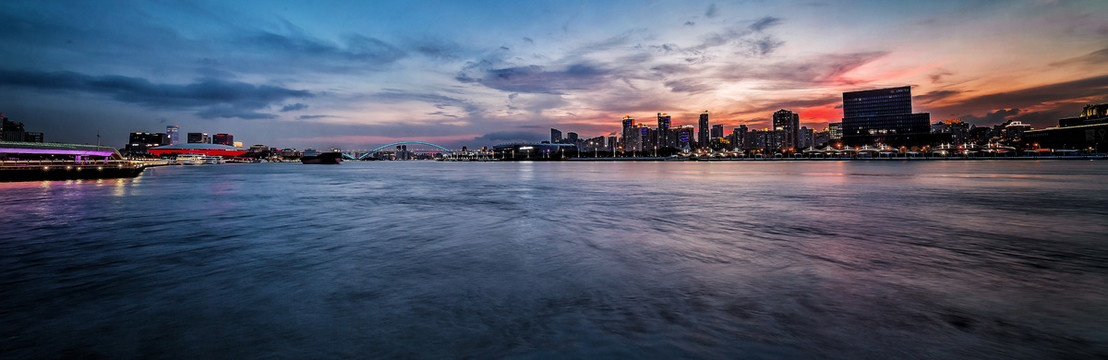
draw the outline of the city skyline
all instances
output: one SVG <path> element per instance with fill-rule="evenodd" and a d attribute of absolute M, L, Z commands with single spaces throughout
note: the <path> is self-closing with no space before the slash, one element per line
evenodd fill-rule
<path fill-rule="evenodd" d="M 247 142 L 296 147 L 373 145 L 400 140 L 424 140 L 453 147 L 549 138 L 551 127 L 579 133 L 584 139 L 620 131 L 619 121 L 625 114 L 649 124 L 659 112 L 670 114 L 673 127 L 696 124 L 702 110 L 710 110 L 712 125 L 770 127 L 772 112 L 784 108 L 799 114 L 799 123 L 815 129 L 842 120 L 842 92 L 911 85 L 915 111 L 931 113 L 932 122 L 958 118 L 979 126 L 1019 119 L 1038 128 L 1052 126 L 1086 104 L 1108 102 L 1108 42 L 1108 22 L 1096 16 L 1108 7 L 1104 2 L 1058 2 L 889 4 L 668 2 L 541 3 L 445 2 L 309 5 L 290 3 L 101 4 L 14 2 L 0 4 L 6 29 L 0 36 L 0 44 L 12 55 L 0 60 L 0 112 L 50 135 L 49 141 L 89 143 L 100 129 L 106 144 L 122 145 L 130 132 L 158 131 L 177 124 L 183 132 L 231 133 Z"/>

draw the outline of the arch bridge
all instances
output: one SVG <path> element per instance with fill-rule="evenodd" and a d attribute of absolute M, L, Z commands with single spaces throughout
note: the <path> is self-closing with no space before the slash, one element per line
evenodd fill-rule
<path fill-rule="evenodd" d="M 343 156 L 345 159 L 358 160 L 362 160 L 372 156 L 377 153 L 395 151 L 395 146 L 406 145 L 419 145 L 428 147 L 439 150 L 445 154 L 454 154 L 452 150 L 436 144 L 420 141 L 400 141 L 377 147 L 359 154 L 355 152 L 351 153 L 344 152 Z M 414 152 L 421 152 L 425 153 L 428 151 L 411 151 Z"/>

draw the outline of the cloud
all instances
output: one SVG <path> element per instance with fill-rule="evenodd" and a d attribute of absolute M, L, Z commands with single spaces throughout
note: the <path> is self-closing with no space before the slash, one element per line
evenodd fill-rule
<path fill-rule="evenodd" d="M 289 104 L 282 107 L 281 112 L 286 112 L 304 110 L 310 107 L 309 106 L 309 105 L 301 103 L 296 103 L 292 104 Z"/>
<path fill-rule="evenodd" d="M 937 91 L 933 91 L 927 94 L 914 96 L 914 100 L 922 104 L 928 104 L 943 100 L 957 95 L 962 94 L 962 91 L 954 90 L 941 90 Z"/>
<path fill-rule="evenodd" d="M 344 47 L 297 33 L 286 35 L 269 32 L 258 32 L 254 34 L 238 39 L 235 43 L 246 48 L 256 50 L 263 50 L 266 55 L 286 61 L 299 62 L 304 61 L 316 63 L 320 66 L 341 68 L 345 70 L 365 70 L 378 69 L 382 66 L 392 63 L 405 56 L 405 52 L 396 47 L 376 38 L 354 34 L 345 36 Z"/>
<path fill-rule="evenodd" d="M 981 117 L 970 115 L 964 115 L 960 118 L 966 122 L 973 124 L 997 124 L 1002 123 L 1006 120 L 1019 114 L 1022 110 L 1015 108 L 1011 109 L 1002 109 L 991 112 Z"/>
<path fill-rule="evenodd" d="M 539 141 L 549 138 L 549 133 L 540 133 L 521 131 L 502 131 L 500 132 L 493 132 L 476 137 L 472 140 L 483 142 L 497 142 L 520 141 L 524 142 Z"/>
<path fill-rule="evenodd" d="M 770 27 L 780 24 L 781 20 L 782 19 L 770 16 L 766 16 L 759 19 L 749 26 L 750 29 L 759 32 L 761 32 Z"/>
<path fill-rule="evenodd" d="M 1048 64 L 1051 66 L 1067 66 L 1077 64 L 1082 64 L 1097 65 L 1108 64 L 1108 48 L 1104 48 L 1085 55 L 1080 56 Z"/>
<path fill-rule="evenodd" d="M 710 18 L 715 18 L 718 14 L 718 9 L 715 3 L 711 4 L 710 4 L 705 13 L 705 17 Z"/>
<path fill-rule="evenodd" d="M 1012 91 L 989 94 L 970 98 L 948 107 L 953 108 L 964 108 L 965 110 L 958 112 L 969 112 L 973 109 L 988 108 L 996 109 L 1001 108 L 1027 108 L 1046 103 L 1062 101 L 1071 101 L 1089 98 L 1095 98 L 1104 99 L 1108 93 L 1108 75 L 1102 75 L 1066 82 L 1049 84 Z"/>
<path fill-rule="evenodd" d="M 189 84 L 159 84 L 140 78 L 113 75 L 93 76 L 72 72 L 44 72 L 0 70 L 0 87 L 18 87 L 46 91 L 73 91 L 104 95 L 118 101 L 160 109 L 179 109 L 204 108 L 196 114 L 204 118 L 224 117 L 236 117 L 246 119 L 273 118 L 269 115 L 254 112 L 292 98 L 305 98 L 314 96 L 309 91 L 288 89 L 280 87 L 210 79 L 205 79 Z"/>
<path fill-rule="evenodd" d="M 456 76 L 457 80 L 463 82 L 478 83 L 487 87 L 511 92 L 532 93 L 561 94 L 569 90 L 580 90 L 591 89 L 606 81 L 608 76 L 611 72 L 591 64 L 579 63 L 568 66 L 561 70 L 548 70 L 544 67 L 537 65 L 503 68 L 483 68 L 479 66 L 470 66 L 464 69 Z"/>
<path fill-rule="evenodd" d="M 943 69 L 939 69 L 928 75 L 930 79 L 933 84 L 942 82 L 943 77 L 954 75 L 952 72 Z"/>
<path fill-rule="evenodd" d="M 772 82 L 758 89 L 762 90 L 774 90 L 804 88 L 829 85 L 834 86 L 851 86 L 867 82 L 869 80 L 849 78 L 847 74 L 860 67 L 887 55 L 884 51 L 821 55 L 808 58 L 762 65 L 736 64 L 721 67 L 716 76 L 723 80 L 737 81 L 750 80 L 762 80 Z"/>
<path fill-rule="evenodd" d="M 306 120 L 324 118 L 335 117 L 331 115 L 301 115 L 297 117 L 297 119 L 302 120 Z"/>

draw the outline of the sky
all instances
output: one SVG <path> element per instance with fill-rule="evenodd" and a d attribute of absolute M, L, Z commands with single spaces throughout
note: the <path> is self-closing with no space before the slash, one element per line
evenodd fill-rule
<path fill-rule="evenodd" d="M 802 125 L 819 130 L 841 118 L 842 91 L 912 85 L 914 111 L 931 113 L 932 122 L 958 118 L 981 127 L 1017 119 L 1041 129 L 1080 112 L 1083 105 L 1108 102 L 1108 1 L 732 1 L 180 1 L 6 1 L 0 2 L 0 112 L 57 142 L 97 143 L 123 147 L 130 132 L 164 132 L 167 125 L 179 125 L 182 132 L 231 133 L 236 141 L 280 147 L 365 149 L 403 140 L 424 141 L 455 148 L 548 139 L 551 127 L 589 137 L 618 132 L 623 115 L 654 125 L 658 111 L 672 115 L 674 125 L 694 124 L 700 112 L 708 110 L 712 124 L 767 128 L 771 114 L 781 108 L 799 112 Z"/>

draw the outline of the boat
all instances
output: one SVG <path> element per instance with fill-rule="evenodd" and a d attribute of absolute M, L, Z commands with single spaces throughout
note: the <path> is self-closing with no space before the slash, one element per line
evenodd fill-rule
<path fill-rule="evenodd" d="M 221 164 L 225 163 L 225 162 L 222 156 L 214 155 L 207 155 L 202 157 L 203 159 L 203 163 L 206 164 Z"/>
<path fill-rule="evenodd" d="M 301 157 L 301 162 L 304 164 L 339 164 L 342 160 L 342 153 L 338 151 L 319 152 L 308 148 Z"/>
<path fill-rule="evenodd" d="M 175 157 L 179 164 L 184 165 L 199 165 L 205 163 L 205 156 L 200 154 L 179 154 Z"/>

